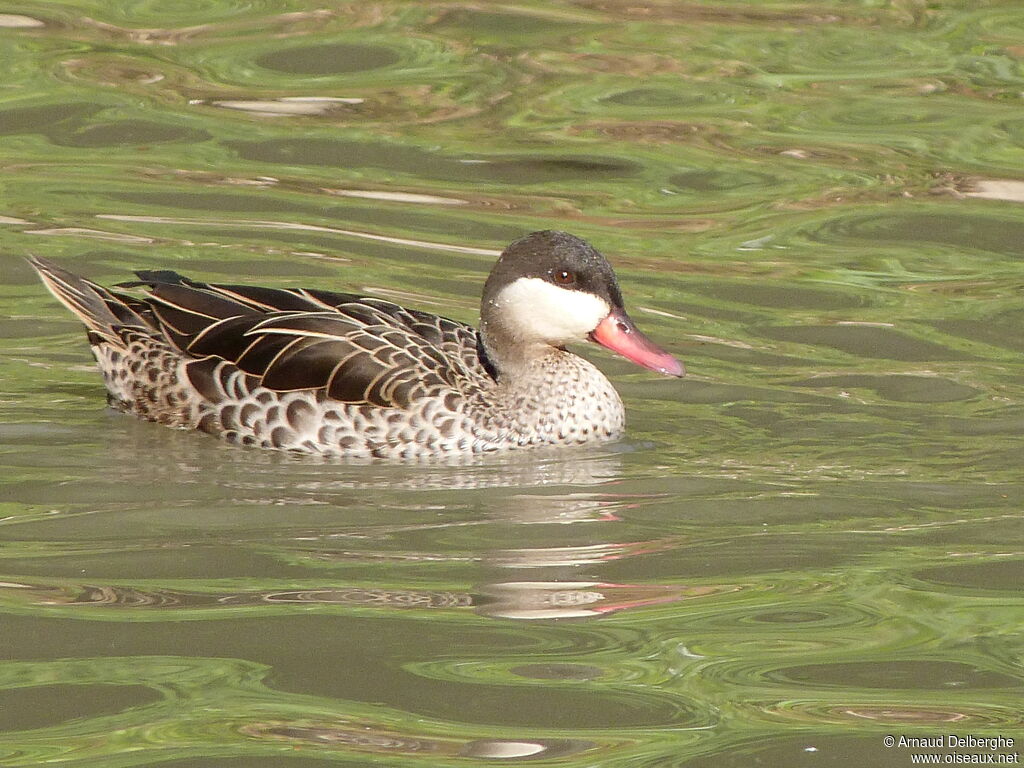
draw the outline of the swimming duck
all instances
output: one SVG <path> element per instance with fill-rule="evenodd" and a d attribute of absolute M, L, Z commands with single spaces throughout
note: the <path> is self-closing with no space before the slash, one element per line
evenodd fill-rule
<path fill-rule="evenodd" d="M 115 288 L 148 288 L 142 297 L 102 287 L 36 256 L 30 260 L 49 290 L 87 326 L 87 335 L 113 407 L 168 426 L 204 431 L 240 445 L 351 457 L 410 458 L 480 453 L 537 446 L 572 445 L 616 439 L 624 430 L 624 408 L 616 390 L 594 365 L 564 348 L 570 343 L 589 339 L 646 368 L 670 376 L 683 376 L 683 365 L 644 336 L 626 314 L 617 280 L 607 260 L 584 240 L 563 232 L 542 230 L 515 241 L 500 255 L 483 288 L 480 329 L 376 298 L 312 289 L 282 289 L 197 282 L 170 271 L 138 271 L 138 279 Z"/>

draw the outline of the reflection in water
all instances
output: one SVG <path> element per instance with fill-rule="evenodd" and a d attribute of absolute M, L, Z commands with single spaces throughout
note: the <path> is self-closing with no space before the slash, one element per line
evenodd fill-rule
<path fill-rule="evenodd" d="M 243 100 L 239 99 L 213 100 L 208 103 L 218 107 L 271 116 L 280 115 L 324 115 L 345 110 L 345 106 L 358 105 L 365 101 L 360 98 L 330 97 L 283 97 L 275 100 Z M 196 103 L 207 103 L 198 101 Z"/>
<path fill-rule="evenodd" d="M 586 0 L 502 4 L 205 0 L 183 4 L 26 1 L 0 19 L 5 48 L 0 158 L 4 171 L 0 273 L 0 686 L 4 700 L 0 762 L 13 766 L 311 766 L 327 763 L 448 766 L 537 761 L 576 766 L 906 765 L 875 733 L 1009 733 L 1020 727 L 1022 638 L 1021 437 L 1024 426 L 1020 87 L 1024 6 L 1010 2 L 773 3 Z M 166 267 L 222 281 L 356 288 L 475 322 L 480 283 L 501 244 L 547 226 L 572 231 L 601 246 L 661 338 L 687 339 L 694 377 L 670 389 L 597 352 L 629 408 L 630 443 L 612 448 L 443 465 L 377 466 L 262 455 L 109 414 L 80 334 L 35 283 L 23 255 L 50 256 L 106 283 L 135 269 Z"/>
<path fill-rule="evenodd" d="M 566 580 L 553 582 L 535 581 L 506 582 L 486 585 L 480 589 L 485 599 L 479 610 L 481 614 L 497 618 L 524 620 L 573 618 L 595 618 L 615 612 L 715 593 L 714 588 L 700 588 L 692 591 L 685 588 L 653 585 L 626 585 L 591 582 L 574 582 Z"/>
<path fill-rule="evenodd" d="M 317 75 L 356 72 L 386 67 L 398 63 L 399 57 L 396 52 L 384 47 L 355 44 L 329 44 L 280 50 L 265 54 L 257 59 L 256 63 L 260 66 L 288 73 Z"/>
<path fill-rule="evenodd" d="M 357 751 L 379 755 L 396 755 L 473 758 L 491 760 L 525 760 L 554 759 L 592 750 L 597 746 L 595 742 L 581 740 L 555 739 L 530 740 L 478 739 L 461 742 L 456 739 L 429 739 L 408 737 L 374 728 L 364 724 L 351 724 L 355 727 L 346 728 L 333 724 L 299 726 L 293 725 L 256 724 L 244 726 L 241 731 L 245 736 L 262 739 L 280 739 L 296 746 L 331 746 L 344 745 Z"/>
<path fill-rule="evenodd" d="M 39 19 L 28 16 L 17 14 L 0 14 L 0 27 L 11 28 L 25 28 L 42 27 L 46 24 Z"/>
<path fill-rule="evenodd" d="M 152 216 L 134 216 L 115 214 L 97 214 L 97 218 L 120 221 L 197 226 L 242 226 L 252 229 L 270 229 L 331 234 L 382 242 L 391 244 L 413 246 L 420 248 L 432 249 L 497 257 L 502 251 L 491 249 L 484 249 L 375 234 L 361 231 L 279 221 L 229 220 L 190 219 Z"/>
<path fill-rule="evenodd" d="M 367 725 L 353 723 L 347 728 L 336 723 L 317 725 L 260 724 L 244 725 L 239 731 L 249 738 L 282 740 L 292 744 L 346 746 L 361 752 L 377 754 L 420 754 L 451 755 L 457 752 L 459 744 L 448 741 L 407 737 Z"/>
<path fill-rule="evenodd" d="M 18 583 L 0 583 L 0 601 L 42 606 L 118 608 L 185 611 L 194 617 L 214 618 L 220 609 L 259 605 L 316 605 L 379 609 L 430 610 L 474 609 L 479 615 L 508 619 L 593 618 L 628 609 L 716 594 L 736 587 L 608 583 L 578 580 L 575 569 L 671 549 L 673 541 L 621 542 L 576 546 L 559 545 L 480 551 L 454 558 L 441 552 L 319 549 L 310 547 L 309 540 L 331 541 L 331 533 L 303 537 L 300 546 L 284 544 L 278 551 L 292 560 L 341 565 L 348 563 L 474 561 L 486 564 L 497 574 L 513 569 L 517 578 L 480 585 L 470 592 L 386 588 L 363 584 L 228 592 L 211 590 L 149 589 L 120 585 Z M 559 525 L 621 521 L 614 511 L 644 498 L 594 493 L 571 496 L 514 494 L 506 497 L 506 505 L 489 510 L 489 521 L 517 525 Z M 556 461 L 548 465 L 515 458 L 477 463 L 476 471 L 461 481 L 462 488 L 526 487 L 551 483 L 581 485 L 614 482 L 618 459 L 599 455 L 587 461 Z M 393 482 L 380 485 L 412 488 L 450 487 L 457 476 L 450 466 L 442 476 L 415 470 L 415 481 L 395 481 L 394 475 L 408 468 L 385 467 Z M 346 531 L 344 539 L 404 534 L 433 526 L 401 525 Z M 317 482 L 317 490 L 352 487 L 351 482 Z M 245 489 L 258 493 L 258 484 L 248 482 Z M 481 474 L 480 470 L 501 470 L 496 474 Z M 375 487 L 369 480 L 362 490 Z"/>

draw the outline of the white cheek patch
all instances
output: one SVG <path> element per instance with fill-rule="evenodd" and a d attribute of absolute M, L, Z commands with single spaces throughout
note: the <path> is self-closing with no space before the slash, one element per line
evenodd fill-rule
<path fill-rule="evenodd" d="M 499 292 L 493 301 L 498 320 L 507 332 L 522 341 L 540 341 L 556 345 L 583 339 L 610 313 L 611 309 L 607 302 L 591 294 L 559 287 L 538 278 L 519 278 Z"/>

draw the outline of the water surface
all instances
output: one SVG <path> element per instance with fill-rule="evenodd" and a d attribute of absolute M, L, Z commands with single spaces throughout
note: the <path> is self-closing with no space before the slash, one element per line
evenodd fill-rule
<path fill-rule="evenodd" d="M 1024 341 L 1023 10 L 1018 2 L 648 2 L 527 0 L 502 4 L 245 2 L 23 2 L 0 18 L 5 77 L 0 113 L 3 251 L 0 257 L 0 691 L 0 763 L 6 766 L 424 766 L 517 763 L 569 766 L 908 765 L 908 751 L 883 747 L 884 734 L 1024 736 L 1022 717 Z M 356 290 L 475 323 L 479 293 L 494 256 L 512 239 L 539 228 L 567 229 L 590 240 L 615 263 L 633 317 L 691 371 L 684 381 L 659 378 L 595 349 L 580 349 L 611 376 L 628 405 L 629 437 L 606 447 L 446 465 L 343 464 L 240 450 L 108 412 L 80 327 L 41 287 L 22 257 L 39 253 L 103 283 L 126 279 L 134 268 L 172 268 L 203 279 Z"/>

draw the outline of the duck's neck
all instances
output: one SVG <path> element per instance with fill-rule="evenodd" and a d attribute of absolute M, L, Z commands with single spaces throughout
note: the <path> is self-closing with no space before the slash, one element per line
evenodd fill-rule
<path fill-rule="evenodd" d="M 564 348 L 541 342 L 527 342 L 502 333 L 503 327 L 484 323 L 481 327 L 481 339 L 484 350 L 496 374 L 498 395 L 505 401 L 530 403 L 532 407 L 554 408 L 558 410 L 573 409 L 581 397 L 616 403 L 621 403 L 616 392 L 604 375 L 588 361 Z"/>
<path fill-rule="evenodd" d="M 551 356 L 567 354 L 564 349 L 557 348 L 542 342 L 528 342 L 510 333 L 499 323 L 489 322 L 484 318 L 481 324 L 481 339 L 484 350 L 497 375 L 498 384 L 509 386 L 518 381 L 530 380 L 539 368 L 550 364 Z"/>

